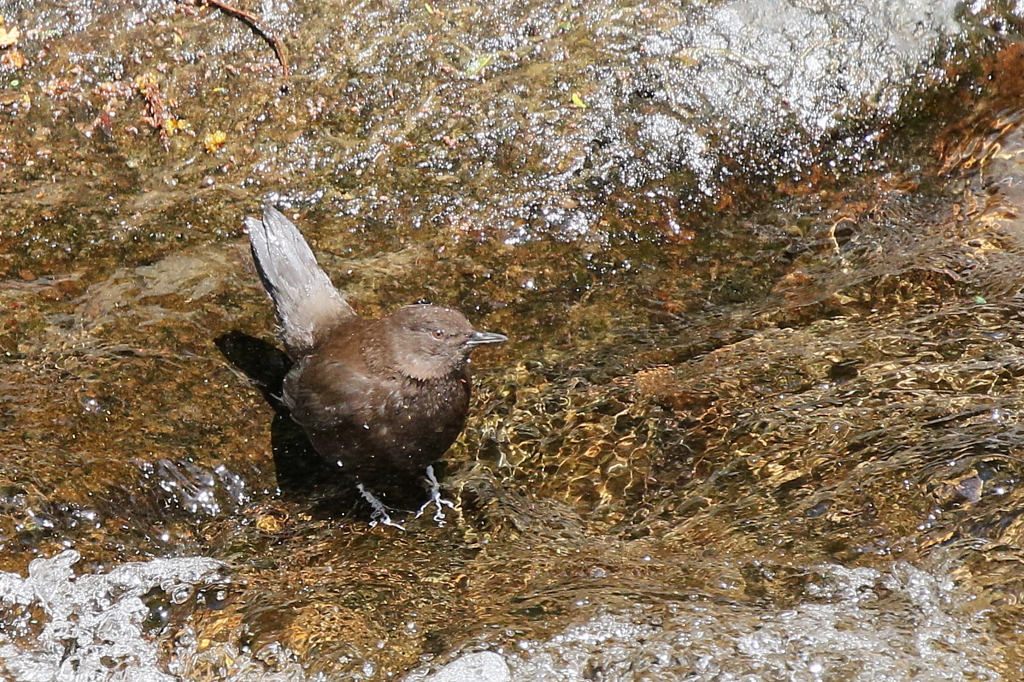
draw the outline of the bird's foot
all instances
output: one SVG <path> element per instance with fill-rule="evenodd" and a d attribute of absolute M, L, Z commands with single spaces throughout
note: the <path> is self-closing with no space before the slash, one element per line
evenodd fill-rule
<path fill-rule="evenodd" d="M 415 518 L 422 516 L 428 507 L 432 504 L 435 506 L 435 512 L 432 519 L 442 528 L 445 524 L 446 518 L 442 508 L 446 506 L 455 511 L 455 506 L 452 502 L 441 497 L 440 486 L 435 476 L 432 465 L 426 468 L 427 478 L 430 484 L 430 498 L 417 512 Z"/>
<path fill-rule="evenodd" d="M 362 483 L 358 483 L 356 487 L 366 502 L 370 505 L 372 510 L 371 515 L 370 527 L 372 528 L 379 524 L 385 525 L 397 528 L 403 531 L 406 530 L 404 526 L 393 521 L 388 513 L 388 509 L 380 500 L 364 487 Z"/>

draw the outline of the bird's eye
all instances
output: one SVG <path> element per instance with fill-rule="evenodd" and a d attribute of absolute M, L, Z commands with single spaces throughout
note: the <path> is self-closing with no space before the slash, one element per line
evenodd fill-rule
<path fill-rule="evenodd" d="M 440 340 L 444 338 L 444 333 L 441 329 L 436 329 L 431 332 L 432 337 L 435 339 Z"/>

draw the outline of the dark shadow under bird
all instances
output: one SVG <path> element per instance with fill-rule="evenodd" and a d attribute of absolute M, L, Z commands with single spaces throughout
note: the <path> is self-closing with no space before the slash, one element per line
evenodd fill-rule
<path fill-rule="evenodd" d="M 273 300 L 286 350 L 295 364 L 283 381 L 282 400 L 323 459 L 354 477 L 362 490 L 370 491 L 391 508 L 407 509 L 424 500 L 424 480 L 433 480 L 433 468 L 464 428 L 472 390 L 468 369 L 469 355 L 474 348 L 507 340 L 502 334 L 476 331 L 460 311 L 436 305 L 406 305 L 377 320 L 358 317 L 318 264 L 302 233 L 280 212 L 267 204 L 262 219 L 245 218 L 254 260 L 265 289 Z"/>

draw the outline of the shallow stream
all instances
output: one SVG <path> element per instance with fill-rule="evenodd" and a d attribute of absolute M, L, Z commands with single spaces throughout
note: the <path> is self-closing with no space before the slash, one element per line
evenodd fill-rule
<path fill-rule="evenodd" d="M 1024 125 L 1024 10 L 998 3 L 768 2 L 424 2 L 290 0 L 253 3 L 264 37 L 233 15 L 187 2 L 0 1 L 0 439 L 0 675 L 15 680 L 454 680 L 1016 680 L 1024 666 L 1024 486 Z M 510 343 L 474 355 L 476 392 L 467 430 L 448 454 L 441 484 L 457 508 L 444 522 L 406 518 L 405 531 L 374 524 L 358 495 L 332 478 L 273 399 L 286 364 L 241 226 L 268 196 L 298 222 L 325 268 L 361 315 L 373 316 L 414 300 L 459 306 L 478 327 L 508 334 Z M 288 77 L 265 37 L 273 33 L 286 46 Z"/>

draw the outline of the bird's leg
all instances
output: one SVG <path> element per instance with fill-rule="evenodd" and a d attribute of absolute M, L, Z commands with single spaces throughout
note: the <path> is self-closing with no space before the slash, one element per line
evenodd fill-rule
<path fill-rule="evenodd" d="M 436 479 L 432 465 L 426 467 L 426 474 L 430 487 L 430 498 L 418 511 L 415 518 L 419 518 L 431 504 L 435 505 L 436 509 L 432 519 L 440 526 L 445 526 L 445 517 L 442 506 L 446 506 L 454 510 L 456 509 L 454 504 L 450 501 L 442 498 L 439 483 Z"/>
<path fill-rule="evenodd" d="M 359 482 L 356 487 L 364 499 L 372 507 L 370 526 L 372 528 L 379 524 L 395 527 L 405 532 L 404 526 L 393 521 L 388 513 L 387 507 Z"/>

